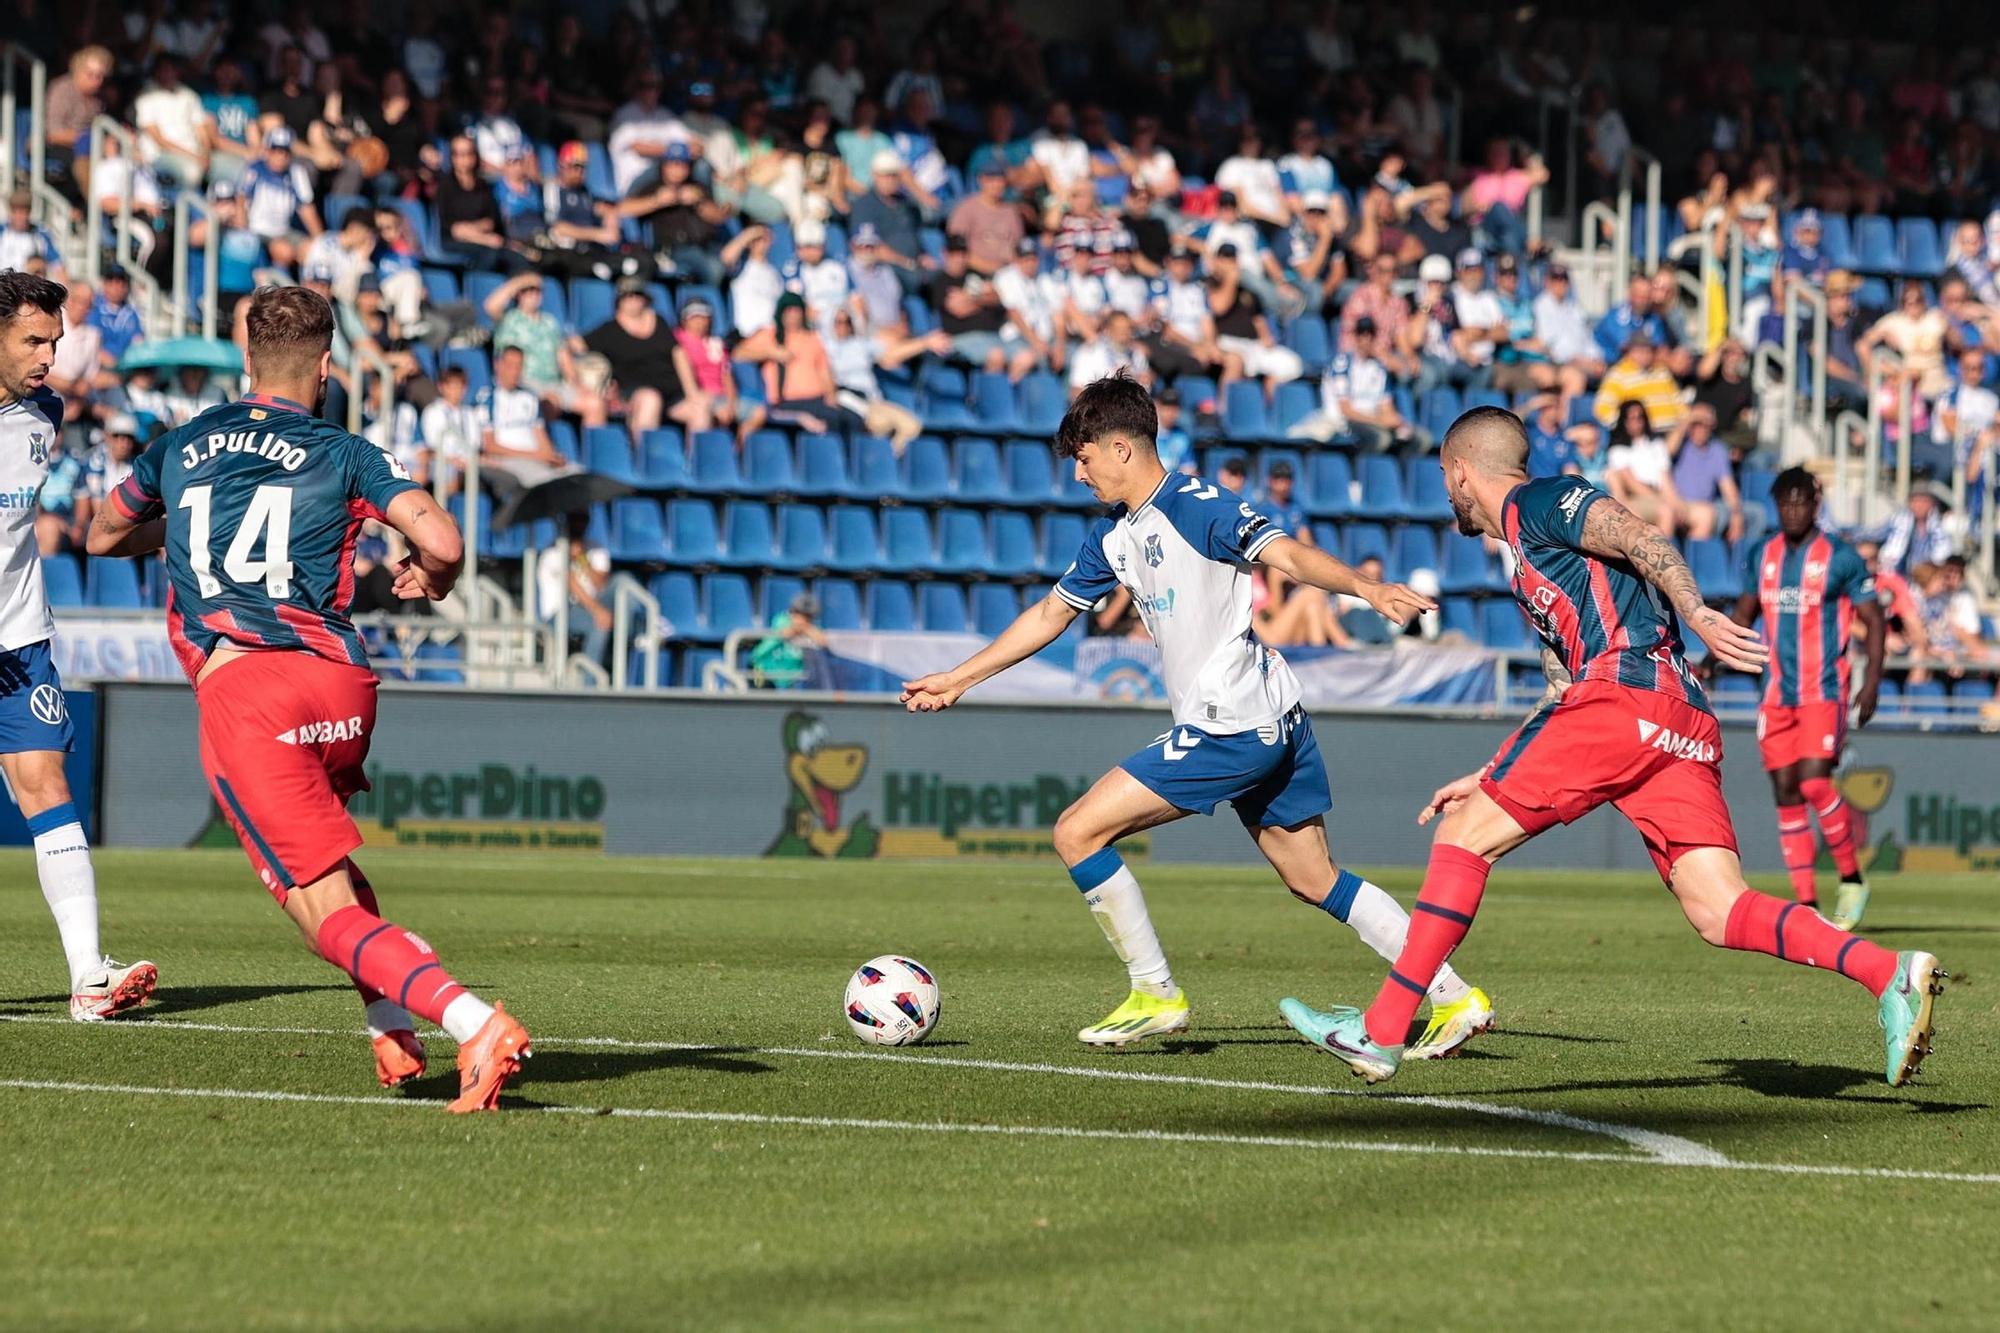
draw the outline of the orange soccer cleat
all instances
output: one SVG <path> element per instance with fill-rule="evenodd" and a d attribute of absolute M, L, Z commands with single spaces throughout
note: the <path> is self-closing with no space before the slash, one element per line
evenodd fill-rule
<path fill-rule="evenodd" d="M 383 1088 L 394 1088 L 425 1073 L 426 1063 L 423 1046 L 412 1030 L 394 1030 L 372 1039 L 378 1079 Z"/>
<path fill-rule="evenodd" d="M 457 1062 L 461 1078 L 461 1094 L 446 1107 L 449 1112 L 456 1113 L 497 1110 L 499 1094 L 505 1083 L 519 1071 L 522 1059 L 531 1056 L 530 1037 L 524 1027 L 497 1004 L 494 1011 L 474 1037 L 459 1048 Z"/>

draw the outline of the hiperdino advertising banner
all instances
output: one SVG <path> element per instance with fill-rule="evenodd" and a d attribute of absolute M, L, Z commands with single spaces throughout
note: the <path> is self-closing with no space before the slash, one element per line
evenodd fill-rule
<path fill-rule="evenodd" d="M 370 846 L 473 853 L 523 851 L 854 859 L 980 856 L 1054 861 L 1049 835 L 1062 811 L 1095 780 L 1162 732 L 1168 715 L 1143 708 L 962 705 L 940 715 L 909 716 L 891 702 L 806 701 L 775 694 L 745 697 L 537 695 L 384 688 L 367 770 L 372 788 L 350 806 Z M 1930 735 L 1869 729 L 1858 733 L 1840 785 L 1866 824 L 1865 852 L 1877 870 L 2000 870 L 2000 736 Z M 1327 832 L 1337 858 L 1360 865 L 1423 864 L 1430 841 L 1414 817 L 1436 785 L 1484 764 L 1517 720 L 1326 712 L 1313 723 L 1333 789 Z M 198 764 L 192 696 L 183 686 L 103 685 L 103 841 L 114 845 L 167 846 L 234 842 L 215 814 Z M 1725 727 L 1724 779 L 1746 865 L 1754 872 L 1782 872 L 1771 795 L 1749 728 Z M 1640 838 L 1609 809 L 1537 839 L 1509 860 L 1509 867 L 1651 868 Z M 1249 860 L 1257 854 L 1225 805 L 1214 819 L 1188 819 L 1121 844 L 1128 856 L 1165 861 Z"/>

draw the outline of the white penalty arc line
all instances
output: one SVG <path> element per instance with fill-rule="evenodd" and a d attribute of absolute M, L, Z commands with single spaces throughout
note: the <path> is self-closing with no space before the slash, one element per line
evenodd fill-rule
<path fill-rule="evenodd" d="M 1777 1174 L 2000 1185 L 2000 1174 L 1958 1173 L 1890 1168 L 1752 1162 L 1732 1160 L 1681 1160 L 1617 1153 L 1519 1149 L 1170 1131 L 776 1115 L 745 1112 L 559 1105 L 516 1108 L 516 1112 L 755 1126 L 978 1135 L 1161 1144 L 1297 1149 L 1302 1150 L 1689 1168 Z M 0 1089 L 83 1095 L 141 1096 L 269 1103 L 436 1109 L 447 1105 L 443 1100 L 242 1089 L 176 1088 L 46 1080 L 0 1079 Z"/>

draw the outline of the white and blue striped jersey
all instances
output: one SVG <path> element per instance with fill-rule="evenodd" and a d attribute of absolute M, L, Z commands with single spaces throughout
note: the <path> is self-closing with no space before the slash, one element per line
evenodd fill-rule
<path fill-rule="evenodd" d="M 62 399 L 45 386 L 0 407 L 0 649 L 13 650 L 53 638 L 55 629 L 45 592 L 35 528 L 39 494 L 48 475 L 51 455 L 55 453 L 63 414 Z"/>
<path fill-rule="evenodd" d="M 1275 722 L 1300 702 L 1300 686 L 1281 655 L 1258 641 L 1252 629 L 1252 563 L 1275 539 L 1287 535 L 1235 494 L 1201 478 L 1169 472 L 1148 501 L 1129 513 L 1121 506 L 1091 527 L 1076 559 L 1056 584 L 1056 594 L 1077 610 L 1087 610 L 1119 584 L 1127 588 L 1162 657 L 1165 682 L 1175 722 L 1218 735 L 1252 730 Z"/>

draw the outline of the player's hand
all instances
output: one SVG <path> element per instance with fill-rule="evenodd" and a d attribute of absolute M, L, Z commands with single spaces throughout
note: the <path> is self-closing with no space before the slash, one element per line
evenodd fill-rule
<path fill-rule="evenodd" d="M 1754 629 L 1740 625 L 1714 608 L 1705 608 L 1688 620 L 1689 626 L 1709 648 L 1714 657 L 1722 664 L 1750 674 L 1762 674 L 1767 662 L 1768 650 L 1759 633 Z"/>
<path fill-rule="evenodd" d="M 937 712 L 952 706 L 964 692 L 962 688 L 954 684 L 949 674 L 940 672 L 903 683 L 903 690 L 900 698 L 909 712 Z"/>
<path fill-rule="evenodd" d="M 1871 681 L 1864 685 L 1857 695 L 1855 702 L 1855 722 L 1857 726 L 1865 726 L 1871 721 L 1877 710 L 1879 699 L 1879 690 L 1875 682 Z"/>
<path fill-rule="evenodd" d="M 1436 603 L 1403 584 L 1378 582 L 1360 589 L 1360 594 L 1375 610 L 1397 625 L 1404 625 L 1421 614 L 1436 609 Z"/>
<path fill-rule="evenodd" d="M 1419 815 L 1417 821 L 1420 826 L 1426 825 L 1437 817 L 1451 813 L 1464 804 L 1479 788 L 1482 774 L 1474 773 L 1463 776 L 1441 787 L 1434 792 L 1428 804 Z"/>
<path fill-rule="evenodd" d="M 433 574 L 425 569 L 413 557 L 406 557 L 399 567 L 391 589 L 397 597 L 404 600 L 428 599 L 434 601 L 441 600 L 451 592 L 452 581 L 449 577 Z"/>

